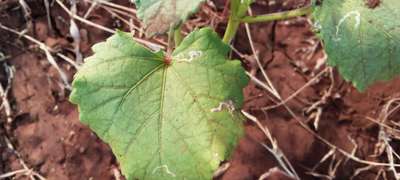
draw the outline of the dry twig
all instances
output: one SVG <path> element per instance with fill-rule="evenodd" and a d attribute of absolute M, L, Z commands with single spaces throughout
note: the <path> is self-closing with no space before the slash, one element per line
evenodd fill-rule
<path fill-rule="evenodd" d="M 272 136 L 271 132 L 269 131 L 268 127 L 264 126 L 260 123 L 256 117 L 242 110 L 242 114 L 247 118 L 256 124 L 259 129 L 263 132 L 270 142 L 272 147 L 270 147 L 267 145 L 263 143 L 260 144 L 267 149 L 275 158 L 283 169 L 285 173 L 287 173 L 289 177 L 291 177 L 295 179 L 300 179 L 290 162 L 282 151 L 279 147 L 277 141 Z"/>
<path fill-rule="evenodd" d="M 272 136 L 268 128 L 264 128 L 261 123 L 257 120 L 257 118 L 244 111 L 242 111 L 242 115 L 243 114 L 249 119 L 253 121 L 264 133 L 267 137 L 271 143 L 272 147 L 270 147 L 262 143 L 263 146 L 270 151 L 270 153 L 274 155 L 276 159 L 287 174 L 291 177 L 296 179 L 300 179 L 298 175 L 293 167 L 290 162 L 278 146 L 278 144 L 274 138 Z M 281 100 L 279 94 L 275 88 L 273 87 L 272 82 L 265 71 L 260 61 L 255 48 L 254 45 L 251 34 L 250 27 L 248 23 L 245 23 L 246 31 L 247 36 L 253 53 L 253 55 L 261 72 L 262 72 L 263 76 L 268 84 L 266 85 L 260 81 L 259 84 L 264 84 L 263 87 L 276 97 Z M 252 14 L 251 9 L 252 8 L 249 8 L 249 12 L 250 16 Z"/>
<path fill-rule="evenodd" d="M 65 73 L 59 66 L 56 62 L 54 58 L 51 54 L 50 52 L 51 48 L 47 47 L 45 44 L 30 36 L 23 33 L 24 32 L 19 32 L 15 30 L 5 26 L 0 23 L 0 28 L 13 33 L 17 35 L 21 36 L 34 43 L 38 45 L 40 49 L 41 49 L 44 51 L 48 61 L 58 72 L 63 82 L 66 89 L 71 89 L 71 87 L 68 81 L 68 79 Z M 79 65 L 77 65 L 74 63 L 72 64 L 77 66 L 75 67 L 79 67 Z"/>
<path fill-rule="evenodd" d="M 261 64 L 258 59 L 258 61 L 257 63 L 266 81 L 266 83 L 265 83 L 260 80 L 256 80 L 256 83 L 259 84 L 278 99 L 280 102 L 286 109 L 289 113 L 305 130 L 311 134 L 316 138 L 325 144 L 336 152 L 338 152 L 350 159 L 361 164 L 369 165 L 373 166 L 382 167 L 400 167 L 400 164 L 388 163 L 377 162 L 361 159 L 355 155 L 354 151 L 350 153 L 336 146 L 327 140 L 316 133 L 293 112 L 285 103 L 269 79 L 266 73 L 265 73 Z M 334 166 L 333 166 L 332 170 L 337 169 L 338 164 Z M 248 26 L 246 27 L 248 33 L 249 34 Z M 258 58 L 256 55 L 256 61 Z M 252 78 L 253 81 L 256 78 Z"/>
<path fill-rule="evenodd" d="M 14 77 L 14 71 L 13 67 L 9 66 L 6 64 L 5 63 L 5 68 L 8 75 L 7 83 L 7 87 L 5 89 L 0 83 L 0 95 L 2 98 L 2 103 L 0 109 L 3 107 L 7 118 L 7 122 L 8 124 L 12 123 L 12 113 L 11 106 L 8 99 L 8 93 L 11 87 L 11 84 Z"/>
<path fill-rule="evenodd" d="M 77 15 L 72 13 L 61 1 L 62 0 L 56 0 L 57 3 L 61 6 L 63 10 L 69 14 L 71 18 L 75 19 L 83 23 L 94 27 L 102 30 L 106 32 L 108 32 L 112 34 L 116 33 L 116 31 L 104 26 L 97 24 Z M 161 45 L 153 43 L 152 42 L 141 39 L 134 37 L 133 38 L 134 40 L 144 45 L 145 45 L 151 49 L 157 51 L 161 49 L 165 49 L 165 47 Z"/>
<path fill-rule="evenodd" d="M 23 169 L 18 170 L 0 175 L 0 179 L 5 179 L 20 174 L 24 175 L 28 177 L 32 180 L 36 180 L 37 177 L 40 180 L 45 180 L 47 179 L 32 169 L 28 167 L 18 151 L 16 151 L 10 140 L 9 140 L 7 136 L 3 136 L 8 148 L 16 155 L 19 162 L 23 168 Z"/>

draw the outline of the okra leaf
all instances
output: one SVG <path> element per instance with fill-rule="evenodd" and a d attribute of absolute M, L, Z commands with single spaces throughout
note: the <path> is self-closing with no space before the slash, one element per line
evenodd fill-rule
<path fill-rule="evenodd" d="M 188 16 L 196 12 L 198 7 L 204 0 L 135 0 L 137 11 L 137 16 L 143 20 L 146 31 L 146 35 L 151 36 L 155 34 L 163 33 L 174 27 L 180 23 L 188 18 Z"/>
<path fill-rule="evenodd" d="M 389 80 L 400 73 L 400 10 L 400 0 L 384 0 L 374 4 L 363 0 L 323 0 L 321 5 L 317 7 L 313 14 L 316 26 L 320 28 L 320 36 L 324 42 L 329 64 L 333 66 L 337 66 L 340 72 L 346 80 L 351 81 L 357 89 L 364 90 L 369 85 L 377 81 L 384 80 Z"/>
<path fill-rule="evenodd" d="M 220 40 L 217 34 L 207 27 L 191 33 L 173 53 L 171 57 L 167 57 L 161 52 L 155 53 L 143 47 L 134 41 L 128 33 L 119 32 L 111 37 L 105 42 L 97 44 L 93 47 L 94 55 L 86 59 L 84 65 L 75 76 L 73 83 L 73 91 L 69 99 L 79 107 L 81 121 L 86 124 L 103 140 L 109 144 L 120 164 L 123 173 L 128 180 L 139 179 L 143 180 L 190 179 L 211 179 L 214 170 L 219 166 L 220 162 L 229 157 L 233 148 L 242 134 L 242 117 L 239 112 L 243 102 L 242 90 L 248 81 L 243 68 L 238 60 L 228 60 L 226 56 L 230 48 Z"/>

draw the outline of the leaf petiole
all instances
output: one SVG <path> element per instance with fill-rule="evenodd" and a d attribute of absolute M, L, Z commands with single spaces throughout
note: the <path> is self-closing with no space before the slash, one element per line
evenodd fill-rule
<path fill-rule="evenodd" d="M 250 23 L 267 22 L 277 20 L 283 20 L 301 16 L 311 14 L 313 10 L 313 7 L 311 6 L 307 6 L 309 7 L 305 7 L 297 9 L 287 11 L 283 12 L 272 13 L 263 15 L 251 16 L 247 16 L 242 18 L 240 21 L 246 23 Z"/>
<path fill-rule="evenodd" d="M 170 26 L 168 33 L 168 42 L 166 54 L 167 56 L 171 55 L 174 48 L 174 39 L 173 39 L 175 34 L 175 30 L 173 26 Z"/>
<path fill-rule="evenodd" d="M 174 31 L 174 39 L 175 47 L 179 46 L 183 39 L 183 37 L 181 33 L 182 26 L 183 24 L 179 25 Z"/>
<path fill-rule="evenodd" d="M 226 31 L 225 32 L 223 39 L 223 42 L 229 44 L 233 38 L 236 34 L 238 28 L 240 24 L 242 17 L 245 16 L 246 13 L 248 8 L 252 2 L 252 0 L 231 0 L 230 9 L 230 14 Z"/>
<path fill-rule="evenodd" d="M 309 6 L 297 9 L 287 11 L 254 16 L 245 16 L 248 8 L 253 0 L 232 0 L 230 8 L 230 14 L 226 31 L 223 38 L 223 42 L 227 43 L 227 44 L 231 42 L 235 35 L 239 27 L 240 23 L 250 23 L 267 22 L 277 20 L 283 20 L 301 16 L 311 14 L 313 10 L 313 6 Z"/>

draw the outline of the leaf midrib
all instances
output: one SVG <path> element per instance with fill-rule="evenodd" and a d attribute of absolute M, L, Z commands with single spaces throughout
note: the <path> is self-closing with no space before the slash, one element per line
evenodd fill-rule
<path fill-rule="evenodd" d="M 163 68 L 161 86 L 160 105 L 160 113 L 158 121 L 158 137 L 159 145 L 158 149 L 159 157 L 159 164 L 161 167 L 162 163 L 162 144 L 162 134 L 164 115 L 164 107 L 165 97 L 166 81 L 168 65 L 163 64 Z"/>

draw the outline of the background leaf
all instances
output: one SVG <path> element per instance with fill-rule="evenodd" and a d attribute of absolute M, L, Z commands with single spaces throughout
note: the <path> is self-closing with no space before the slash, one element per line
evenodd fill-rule
<path fill-rule="evenodd" d="M 314 15 L 316 26 L 320 28 L 320 36 L 324 42 L 325 48 L 328 55 L 330 65 L 337 66 L 340 72 L 346 80 L 351 81 L 359 90 L 363 90 L 369 85 L 378 80 L 389 80 L 400 73 L 400 10 L 400 1 L 396 0 L 382 0 L 376 8 L 369 8 L 365 0 L 323 0 L 321 6 L 316 8 Z"/>
<path fill-rule="evenodd" d="M 211 179 L 213 171 L 219 166 L 220 162 L 230 156 L 231 151 L 242 133 L 242 119 L 238 111 L 231 108 L 241 109 L 243 99 L 242 90 L 248 81 L 239 61 L 231 61 L 225 58 L 230 48 L 210 29 L 206 28 L 191 33 L 173 53 L 172 64 L 166 65 L 163 61 L 164 57 L 162 53 L 153 53 L 132 40 L 129 34 L 120 32 L 110 38 L 105 42 L 97 44 L 93 48 L 95 55 L 88 58 L 74 79 L 72 93 L 70 97 L 71 101 L 79 105 L 81 121 L 89 126 L 100 138 L 109 143 L 121 166 L 122 171 L 128 180 L 141 179 L 163 180 L 168 179 Z"/>
<path fill-rule="evenodd" d="M 157 33 L 163 33 L 169 30 L 171 26 L 173 27 L 177 25 L 182 21 L 187 20 L 188 16 L 195 12 L 200 4 L 203 0 L 134 0 L 137 8 L 137 16 L 142 19 L 145 25 L 146 30 L 146 34 L 149 36 L 153 35 Z"/>

